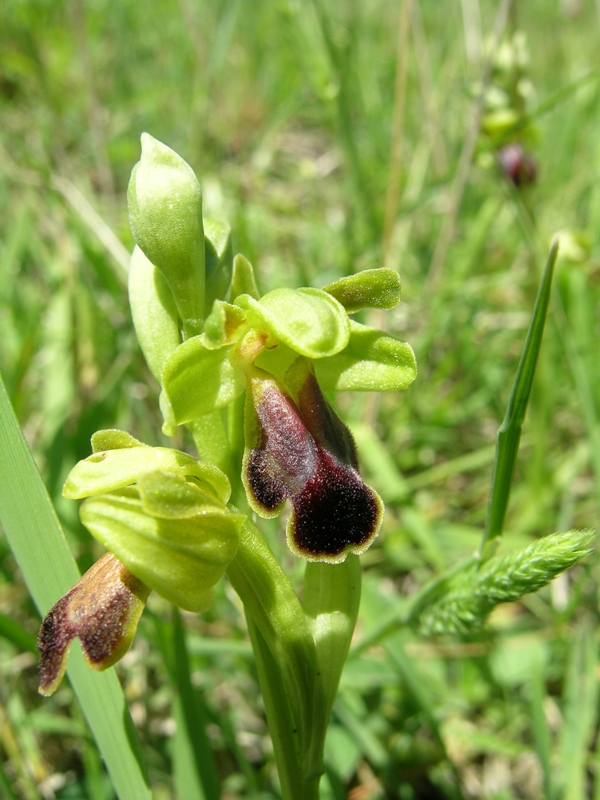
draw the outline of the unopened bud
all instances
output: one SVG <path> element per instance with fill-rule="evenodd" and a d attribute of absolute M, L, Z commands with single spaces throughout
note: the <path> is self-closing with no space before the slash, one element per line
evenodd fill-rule
<path fill-rule="evenodd" d="M 151 263 L 161 270 L 171 290 L 187 337 L 200 333 L 204 309 L 205 283 L 205 246 L 202 216 L 202 198 L 200 185 L 191 167 L 170 148 L 145 133 L 142 137 L 142 155 L 132 172 L 128 190 L 129 219 L 134 239 Z"/>

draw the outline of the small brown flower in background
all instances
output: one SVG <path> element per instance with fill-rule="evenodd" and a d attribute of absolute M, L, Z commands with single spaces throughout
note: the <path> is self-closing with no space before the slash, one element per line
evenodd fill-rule
<path fill-rule="evenodd" d="M 536 163 L 532 156 L 528 154 L 520 144 L 516 143 L 512 143 L 504 146 L 498 151 L 497 157 L 500 168 L 504 175 L 518 188 L 532 184 L 535 180 L 537 176 L 537 168 Z"/>

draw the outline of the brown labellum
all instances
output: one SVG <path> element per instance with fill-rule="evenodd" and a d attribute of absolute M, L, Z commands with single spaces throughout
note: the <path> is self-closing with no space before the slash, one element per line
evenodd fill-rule
<path fill-rule="evenodd" d="M 349 552 L 357 554 L 364 552 L 378 533 L 383 515 L 383 505 L 377 494 L 363 482 L 358 472 L 356 449 L 351 433 L 335 413 L 320 389 L 309 361 L 299 358 L 292 366 L 286 377 L 287 392 L 271 375 L 256 369 L 248 379 L 246 414 L 246 453 L 244 461 L 244 482 L 252 507 L 263 516 L 276 516 L 288 498 L 293 509 L 287 528 L 288 545 L 298 555 L 312 561 L 342 562 Z"/>
<path fill-rule="evenodd" d="M 79 637 L 83 651 L 89 666 L 98 670 L 106 669 L 120 659 L 130 646 L 150 589 L 137 579 L 111 553 L 107 553 L 93 566 L 89 569 L 75 586 L 57 602 L 43 620 L 38 639 L 38 649 L 40 653 L 40 693 L 47 696 L 56 690 L 65 672 L 69 647 L 74 637 Z"/>

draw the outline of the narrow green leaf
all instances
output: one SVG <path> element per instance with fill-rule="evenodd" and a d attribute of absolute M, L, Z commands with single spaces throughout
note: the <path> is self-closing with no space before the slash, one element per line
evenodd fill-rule
<path fill-rule="evenodd" d="M 253 268 L 250 262 L 242 254 L 238 254 L 234 257 L 233 264 L 233 271 L 230 292 L 230 296 L 232 301 L 241 294 L 248 294 L 257 301 L 260 296 L 255 277 Z"/>
<path fill-rule="evenodd" d="M 581 629 L 578 634 L 571 652 L 565 681 L 563 715 L 559 745 L 561 754 L 563 793 L 564 800 L 578 800 L 586 796 L 587 785 L 588 751 L 596 729 L 598 714 L 597 646 L 591 630 Z"/>
<path fill-rule="evenodd" d="M 205 245 L 205 279 L 206 283 L 205 310 L 205 315 L 209 314 L 215 299 L 222 299 L 226 296 L 232 277 L 232 265 L 233 257 L 231 239 L 231 230 L 229 225 L 223 221 L 205 218 L 203 221 Z"/>
<path fill-rule="evenodd" d="M 546 691 L 542 665 L 536 661 L 531 676 L 531 726 L 535 748 L 543 774 L 544 786 L 544 796 L 549 800 L 553 800 L 556 796 L 553 780 L 551 758 L 552 748 L 549 727 L 544 713 L 543 702 Z"/>
<path fill-rule="evenodd" d="M 137 338 L 147 363 L 156 380 L 160 385 L 163 366 L 168 357 L 177 347 L 181 341 L 176 303 L 166 279 L 160 270 L 151 263 L 141 249 L 136 246 L 131 258 L 128 283 L 129 301 Z"/>
<path fill-rule="evenodd" d="M 189 659 L 185 638 L 185 633 L 180 613 L 177 608 L 173 608 L 172 645 L 174 655 L 174 663 L 171 676 L 174 699 L 174 714 L 176 722 L 176 730 L 174 738 L 174 776 L 179 800 L 219 800 L 220 794 L 215 765 L 208 737 L 206 733 L 207 715 L 199 693 L 192 687 Z"/>
<path fill-rule="evenodd" d="M 501 535 L 509 499 L 514 468 L 520 440 L 523 421 L 527 407 L 543 334 L 551 288 L 554 265 L 558 254 L 558 240 L 554 239 L 546 264 L 523 351 L 511 393 L 505 418 L 498 432 L 496 453 L 486 525 L 480 548 L 481 559 L 489 558 L 494 552 L 493 540 Z"/>
<path fill-rule="evenodd" d="M 39 473 L 12 411 L 3 383 L 0 377 L 0 521 L 33 598 L 41 614 L 47 613 L 54 603 L 74 585 L 80 576 Z M 78 647 L 73 647 L 67 673 L 101 752 L 120 800 L 150 800 L 152 796 L 139 741 L 114 668 L 102 673 L 92 672 L 85 663 Z"/>

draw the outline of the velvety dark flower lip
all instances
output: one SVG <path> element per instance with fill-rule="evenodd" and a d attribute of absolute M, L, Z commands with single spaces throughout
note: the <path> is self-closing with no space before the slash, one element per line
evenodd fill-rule
<path fill-rule="evenodd" d="M 150 589 L 134 576 L 110 553 L 106 553 L 80 580 L 72 589 L 57 602 L 43 620 L 38 639 L 40 684 L 39 692 L 44 695 L 50 695 L 56 690 L 65 672 L 69 645 L 75 637 L 79 637 L 86 660 L 91 667 L 98 670 L 106 669 L 120 659 L 129 648 Z"/>
<path fill-rule="evenodd" d="M 292 498 L 293 511 L 288 528 L 288 544 L 294 552 L 310 560 L 320 560 L 334 562 L 343 560 L 348 552 L 360 554 L 371 544 L 379 529 L 383 513 L 381 501 L 374 491 L 364 483 L 356 470 L 338 462 L 325 451 L 321 451 L 316 471 L 300 493 Z"/>
<path fill-rule="evenodd" d="M 287 498 L 291 501 L 293 510 L 287 527 L 288 544 L 293 552 L 307 560 L 340 563 L 349 552 L 358 554 L 367 549 L 377 534 L 382 521 L 383 505 L 377 494 L 363 482 L 358 472 L 356 449 L 351 433 L 335 413 L 320 389 L 309 361 L 300 358 L 289 373 L 289 384 L 284 388 L 271 375 L 255 369 L 248 381 L 246 412 L 246 454 L 244 462 L 244 482 L 253 508 L 264 517 L 279 514 Z"/>

